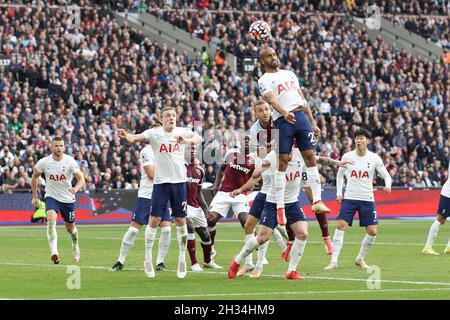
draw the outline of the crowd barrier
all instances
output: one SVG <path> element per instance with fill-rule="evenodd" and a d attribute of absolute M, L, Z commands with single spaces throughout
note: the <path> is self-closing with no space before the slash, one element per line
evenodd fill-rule
<path fill-rule="evenodd" d="M 137 195 L 137 190 L 113 190 L 111 191 L 79 193 L 76 199 L 76 223 L 129 223 Z M 393 189 L 391 194 L 385 194 L 383 190 L 375 191 L 377 213 L 378 219 L 424 218 L 436 215 L 440 192 L 440 189 Z M 31 225 L 31 217 L 35 211 L 31 205 L 31 193 L 25 193 L 0 194 L 0 226 L 11 225 Z M 335 219 L 339 209 L 339 205 L 336 200 L 335 188 L 324 188 L 322 195 L 323 201 L 331 208 L 330 218 Z M 307 217 L 312 219 L 315 215 L 311 212 L 309 203 L 304 193 L 301 193 L 300 200 Z M 213 197 L 212 189 L 203 189 L 205 199 L 209 205 Z M 251 205 L 257 192 L 253 191 L 247 194 L 249 206 Z M 236 221 L 235 212 L 229 212 L 227 218 L 221 221 Z"/>

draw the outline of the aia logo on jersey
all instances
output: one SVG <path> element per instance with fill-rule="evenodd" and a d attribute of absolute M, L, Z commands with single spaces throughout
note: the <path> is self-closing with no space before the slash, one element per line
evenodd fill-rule
<path fill-rule="evenodd" d="M 65 175 L 64 174 L 58 175 L 57 174 L 55 175 L 51 174 L 49 178 L 49 180 L 57 182 L 64 181 L 68 180 L 67 179 Z"/>
<path fill-rule="evenodd" d="M 369 174 L 368 171 L 360 171 L 352 170 L 351 175 L 351 177 L 358 178 L 369 178 Z"/>
<path fill-rule="evenodd" d="M 300 171 L 295 171 L 297 172 L 290 172 L 289 174 L 285 174 L 287 182 L 288 181 L 292 181 L 298 179 L 300 179 L 301 176 Z"/>
<path fill-rule="evenodd" d="M 294 81 L 290 81 L 277 85 L 277 90 L 279 96 L 283 91 L 289 92 L 291 91 L 295 91 L 297 90 Z"/>
<path fill-rule="evenodd" d="M 180 147 L 178 143 L 174 144 L 161 144 L 160 147 L 159 152 L 161 153 L 165 153 L 180 152 Z"/>

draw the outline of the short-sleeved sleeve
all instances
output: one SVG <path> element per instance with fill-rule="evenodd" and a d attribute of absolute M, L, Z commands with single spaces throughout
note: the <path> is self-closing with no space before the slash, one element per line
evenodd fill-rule
<path fill-rule="evenodd" d="M 290 71 L 291 76 L 294 82 L 297 89 L 300 89 L 299 81 L 297 76 L 294 72 Z"/>
<path fill-rule="evenodd" d="M 147 130 L 146 130 L 142 133 L 147 141 L 150 142 L 155 139 L 154 131 L 155 132 L 153 129 L 149 129 Z"/>
<path fill-rule="evenodd" d="M 267 82 L 263 77 L 258 80 L 258 86 L 260 93 L 260 94 L 264 96 L 266 94 L 271 91 L 271 89 L 268 82 Z"/>
<path fill-rule="evenodd" d="M 43 173 L 45 169 L 45 158 L 42 158 L 44 159 L 40 159 L 37 163 L 36 162 L 35 169 L 41 173 Z"/>
<path fill-rule="evenodd" d="M 264 159 L 270 163 L 270 167 L 265 171 L 270 172 L 270 174 L 275 174 L 275 173 L 277 166 L 277 157 L 275 151 L 271 151 Z"/>
<path fill-rule="evenodd" d="M 71 158 L 71 163 L 72 173 L 74 173 L 78 171 L 80 171 L 79 165 L 78 165 L 77 161 L 73 158 Z"/>
<path fill-rule="evenodd" d="M 145 148 L 141 150 L 140 155 L 140 162 L 141 162 L 143 167 L 150 165 L 154 165 L 154 155 L 152 151 L 147 148 Z"/>

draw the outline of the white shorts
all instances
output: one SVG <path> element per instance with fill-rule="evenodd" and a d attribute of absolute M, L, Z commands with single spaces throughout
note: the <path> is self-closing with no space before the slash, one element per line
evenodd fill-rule
<path fill-rule="evenodd" d="M 212 201 L 210 207 L 212 212 L 215 212 L 219 214 L 223 217 L 227 217 L 230 208 L 232 208 L 233 213 L 236 215 L 243 212 L 248 213 L 249 211 L 249 207 L 247 203 L 247 196 L 242 194 L 232 198 L 228 192 L 219 191 L 215 196 Z"/>
<path fill-rule="evenodd" d="M 187 208 L 187 217 L 189 217 L 193 220 L 194 228 L 207 227 L 207 220 L 203 211 L 201 207 L 196 208 L 188 205 Z"/>

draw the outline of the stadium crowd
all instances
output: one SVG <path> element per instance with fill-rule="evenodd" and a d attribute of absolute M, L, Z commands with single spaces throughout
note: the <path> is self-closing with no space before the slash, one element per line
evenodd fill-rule
<path fill-rule="evenodd" d="M 121 143 L 115 134 L 118 127 L 140 132 L 153 125 L 163 105 L 174 105 L 180 113 L 180 126 L 190 126 L 204 136 L 204 150 L 217 155 L 239 145 L 239 133 L 227 129 L 248 130 L 255 119 L 253 105 L 260 98 L 256 81 L 263 71 L 258 63 L 252 73 L 239 74 L 225 63 L 217 63 L 214 56 L 192 61 L 186 55 L 145 38 L 141 33 L 126 26 L 120 27 L 105 9 L 83 10 L 82 27 L 70 30 L 65 26 L 68 16 L 63 10 L 38 7 L 34 9 L 0 8 L 0 54 L 12 56 L 10 66 L 0 66 L 0 185 L 3 190 L 28 189 L 33 166 L 38 159 L 48 154 L 51 137 L 58 134 L 64 137 L 68 152 L 78 161 L 86 179 L 86 189 L 136 188 L 139 180 L 138 148 Z M 448 67 L 436 62 L 422 60 L 384 44 L 381 38 L 372 43 L 364 31 L 356 31 L 346 18 L 333 15 L 281 14 L 260 16 L 272 26 L 273 40 L 270 44 L 278 50 L 283 66 L 296 72 L 317 118 L 322 131 L 318 147 L 319 154 L 338 158 L 350 149 L 358 126 L 370 129 L 374 136 L 371 148 L 381 155 L 393 178 L 395 186 L 418 187 L 439 186 L 446 180 L 450 146 L 449 129 L 450 81 Z M 257 56 L 258 48 L 248 40 L 247 27 L 257 17 L 242 13 L 216 14 L 203 10 L 191 15 L 191 20 L 200 20 L 203 29 L 210 28 L 211 39 L 239 57 Z M 320 167 L 325 184 L 334 185 L 337 168 Z M 205 165 L 207 182 L 213 182 L 219 163 Z M 179 12 L 172 12 L 167 18 L 179 26 Z"/>
<path fill-rule="evenodd" d="M 445 49 L 450 50 L 450 20 L 449 16 L 445 17 L 412 16 L 402 15 L 388 15 L 384 17 L 386 18 L 394 23 L 402 26 L 408 30 L 421 36 L 426 39 L 428 39 L 433 42 Z"/>

